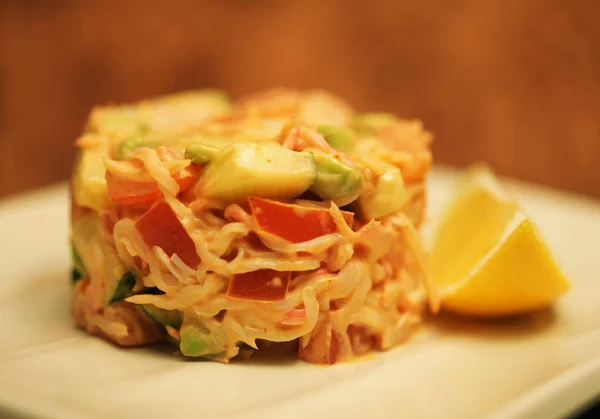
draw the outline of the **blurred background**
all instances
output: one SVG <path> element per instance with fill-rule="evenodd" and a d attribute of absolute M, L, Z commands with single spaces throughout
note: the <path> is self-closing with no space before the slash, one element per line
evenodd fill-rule
<path fill-rule="evenodd" d="M 478 159 L 489 162 L 498 173 L 600 197 L 600 0 L 525 0 L 314 1 L 238 0 L 171 2 L 144 1 L 0 0 L 0 197 L 67 178 L 73 155 L 72 143 L 80 131 L 90 108 L 95 104 L 130 101 L 190 88 L 219 87 L 237 96 L 276 85 L 304 88 L 321 87 L 344 97 L 360 110 L 389 110 L 406 117 L 418 117 L 435 133 L 434 158 L 439 163 L 463 166 Z"/>

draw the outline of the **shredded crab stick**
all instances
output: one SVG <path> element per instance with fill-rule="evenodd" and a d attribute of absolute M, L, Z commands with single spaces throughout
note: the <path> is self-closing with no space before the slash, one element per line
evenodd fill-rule
<path fill-rule="evenodd" d="M 369 351 L 388 349 L 403 342 L 428 311 L 437 312 L 440 299 L 431 278 L 417 227 L 424 216 L 425 178 L 430 164 L 430 135 L 419 122 L 403 120 L 387 114 L 357 114 L 350 106 L 327 92 L 277 89 L 230 103 L 224 94 L 213 91 L 192 92 L 126 106 L 104 107 L 94 111 L 83 135 L 76 141 L 77 157 L 71 181 L 72 197 L 73 318 L 80 327 L 120 345 L 131 346 L 168 340 L 185 356 L 227 362 L 238 355 L 284 347 L 308 362 L 331 364 L 348 361 Z"/>
<path fill-rule="evenodd" d="M 151 176 L 145 169 L 142 161 L 136 159 L 125 161 L 105 161 L 107 167 L 106 176 L 107 190 L 108 198 L 113 202 L 120 205 L 135 204 L 151 204 L 161 197 L 162 193 L 160 189 L 158 181 Z M 176 160 L 163 151 L 162 156 L 157 156 L 160 163 L 167 162 L 171 163 L 171 171 L 170 175 L 177 185 L 180 192 L 184 192 L 197 181 L 200 171 L 200 167 L 180 158 Z"/>

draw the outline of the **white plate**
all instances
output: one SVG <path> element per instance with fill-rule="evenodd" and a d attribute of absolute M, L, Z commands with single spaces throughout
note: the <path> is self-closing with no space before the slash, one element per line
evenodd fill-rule
<path fill-rule="evenodd" d="M 444 317 L 431 324 L 405 345 L 366 361 L 327 368 L 299 362 L 239 363 L 228 365 L 206 362 L 185 362 L 171 357 L 168 351 L 145 349 L 122 350 L 73 328 L 68 312 L 69 290 L 69 262 L 67 237 L 68 211 L 66 186 L 61 185 L 0 202 L 0 415 L 11 413 L 43 418 L 207 418 L 226 417 L 259 418 L 281 417 L 290 418 L 477 418 L 493 416 L 498 418 L 561 417 L 600 393 L 600 203 L 536 187 L 511 183 L 511 188 L 540 227 L 574 287 L 553 309 L 519 320 L 478 324 Z M 455 178 L 453 171 L 437 169 L 430 178 L 430 207 L 435 218 L 447 198 Z"/>

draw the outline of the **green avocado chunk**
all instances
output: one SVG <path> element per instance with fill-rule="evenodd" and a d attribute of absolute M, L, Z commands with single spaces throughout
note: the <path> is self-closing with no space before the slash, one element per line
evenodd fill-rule
<path fill-rule="evenodd" d="M 72 266 L 71 275 L 72 283 L 74 283 L 86 276 L 87 274 L 85 267 L 81 258 L 77 250 L 73 244 L 71 244 L 71 258 Z"/>
<path fill-rule="evenodd" d="M 129 159 L 130 154 L 138 148 L 146 146 L 144 147 L 156 148 L 157 144 L 150 143 L 142 136 L 135 136 L 122 141 L 118 146 L 116 154 L 118 160 L 124 160 Z"/>
<path fill-rule="evenodd" d="M 208 345 L 208 333 L 195 325 L 187 324 L 181 327 L 180 332 L 181 339 L 180 344 L 180 350 L 184 356 L 197 357 L 209 354 L 207 353 Z"/>
<path fill-rule="evenodd" d="M 344 126 L 321 125 L 317 127 L 317 131 L 321 134 L 330 145 L 337 150 L 347 153 L 351 153 L 354 149 L 356 141 L 356 136 L 352 129 Z"/>
<path fill-rule="evenodd" d="M 100 218 L 98 214 L 93 212 L 77 219 L 72 225 L 72 241 L 74 249 L 80 257 L 81 266 L 85 267 L 87 273 L 93 275 L 95 271 L 104 274 L 105 304 L 111 304 L 125 298 L 131 291 L 136 281 L 135 275 L 131 272 L 127 271 L 118 255 L 116 250 L 108 244 L 102 235 L 101 228 Z"/>
<path fill-rule="evenodd" d="M 155 306 L 150 304 L 141 305 L 142 310 L 148 314 L 152 319 L 164 326 L 170 326 L 176 328 L 180 328 L 182 321 L 182 315 L 181 311 L 177 310 L 166 310 Z"/>
<path fill-rule="evenodd" d="M 225 351 L 224 340 L 222 336 L 214 339 L 213 333 L 221 334 L 219 328 L 222 326 L 213 324 L 216 328 L 212 330 L 208 328 L 205 324 L 193 314 L 188 312 L 184 312 L 182 325 L 180 329 L 180 341 L 179 346 L 182 354 L 189 357 L 194 357 L 211 358 L 216 356 Z"/>
<path fill-rule="evenodd" d="M 221 150 L 222 148 L 211 144 L 201 143 L 197 143 L 187 146 L 185 153 L 185 157 L 189 159 L 194 163 L 200 165 L 204 165 L 215 159 Z"/>
<path fill-rule="evenodd" d="M 355 117 L 353 125 L 360 132 L 364 134 L 371 134 L 375 133 L 384 127 L 391 124 L 397 119 L 395 115 L 387 113 L 363 113 L 365 114 L 360 114 Z"/>
<path fill-rule="evenodd" d="M 282 148 L 278 145 L 265 143 L 234 143 L 225 147 L 215 155 L 206 167 L 197 186 L 196 192 L 205 197 L 214 198 L 234 202 L 239 202 L 250 196 L 273 198 L 292 198 L 301 194 L 310 188 L 316 176 L 316 168 L 313 154 L 309 152 L 298 152 Z"/>
<path fill-rule="evenodd" d="M 74 270 L 75 269 L 81 273 L 84 274 L 86 273 L 86 270 L 80 255 L 79 254 L 77 250 L 73 244 L 71 244 L 71 259 Z"/>
<path fill-rule="evenodd" d="M 150 130 L 171 130 L 183 127 L 194 126 L 210 117 L 228 112 L 231 106 L 230 99 L 224 92 L 208 89 L 176 93 L 132 104 L 116 106 L 104 106 L 96 107 L 92 112 L 88 121 L 88 131 L 113 135 L 123 138 Z"/>
<path fill-rule="evenodd" d="M 407 194 L 404 185 L 403 177 L 399 168 L 389 165 L 382 175 L 381 173 L 374 190 L 363 194 L 357 200 L 360 212 L 363 218 L 367 220 L 380 218 L 391 214 L 400 211 L 407 201 Z"/>
<path fill-rule="evenodd" d="M 136 278 L 134 272 L 125 272 L 120 278 L 115 289 L 114 290 L 113 295 L 109 302 L 111 304 L 118 302 L 126 298 L 131 292 L 136 283 Z"/>
<path fill-rule="evenodd" d="M 92 208 L 96 211 L 101 211 L 109 208 L 113 205 L 108 198 L 107 191 L 107 186 L 105 178 L 105 169 L 103 160 L 109 157 L 109 150 L 108 145 L 104 144 L 98 147 L 86 149 L 79 149 L 76 154 L 72 178 L 72 183 L 73 193 L 76 203 L 80 206 Z"/>
<path fill-rule="evenodd" d="M 310 190 L 325 200 L 332 200 L 339 206 L 343 206 L 348 204 L 357 199 L 361 192 L 363 180 L 363 176 L 359 170 L 351 164 L 340 160 L 323 152 L 315 151 L 313 153 L 316 166 L 316 178 L 311 187 Z"/>

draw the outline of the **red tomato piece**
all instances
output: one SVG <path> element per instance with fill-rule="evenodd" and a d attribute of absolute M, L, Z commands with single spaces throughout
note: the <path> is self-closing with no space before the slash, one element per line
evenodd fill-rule
<path fill-rule="evenodd" d="M 290 272 L 282 272 L 266 269 L 255 271 L 236 275 L 231 279 L 227 293 L 228 296 L 242 299 L 266 301 L 275 301 L 283 299 L 286 295 L 290 279 Z"/>
<path fill-rule="evenodd" d="M 169 205 L 165 201 L 160 201 L 143 214 L 136 222 L 136 228 L 148 246 L 158 246 L 162 248 L 169 257 L 176 253 L 182 261 L 192 268 L 196 268 L 201 261 L 198 255 L 193 241 Z"/>
<path fill-rule="evenodd" d="M 336 232 L 336 225 L 328 209 L 322 208 L 314 208 L 308 207 L 266 199 L 258 198 L 253 197 L 249 199 L 250 207 L 258 226 L 262 231 L 267 232 L 293 243 L 299 243 L 317 238 L 324 235 Z M 342 211 L 343 218 L 350 227 L 352 226 L 354 214 L 346 211 Z"/>
<path fill-rule="evenodd" d="M 160 197 L 161 193 L 157 182 L 153 180 L 149 181 L 140 181 L 124 178 L 107 171 L 106 176 L 108 196 L 110 200 L 118 204 L 124 205 L 129 204 L 150 204 Z M 189 188 L 197 178 L 200 168 L 195 165 L 190 165 L 180 173 L 175 175 L 174 180 L 178 183 L 181 193 Z"/>

